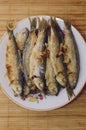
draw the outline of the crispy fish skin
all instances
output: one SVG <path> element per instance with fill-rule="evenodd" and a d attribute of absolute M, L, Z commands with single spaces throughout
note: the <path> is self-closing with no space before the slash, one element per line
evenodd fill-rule
<path fill-rule="evenodd" d="M 19 49 L 18 48 L 13 32 L 13 30 L 9 30 L 9 25 L 7 29 L 8 35 L 8 41 L 6 55 L 6 65 L 8 77 L 10 81 L 11 85 L 12 83 L 12 88 L 14 92 L 14 93 L 17 97 L 19 94 L 22 98 L 23 97 L 27 94 L 27 90 L 29 94 L 29 88 L 26 88 L 27 84 L 26 83 L 25 77 L 22 69 L 22 63 L 21 56 L 20 52 L 21 53 Z"/>
<path fill-rule="evenodd" d="M 31 79 L 30 78 L 30 58 L 32 51 L 32 50 L 34 47 L 37 39 L 36 30 L 37 19 L 35 18 L 31 19 L 28 20 L 30 20 L 31 30 L 29 33 L 29 36 L 25 44 L 23 51 L 23 65 L 25 77 L 27 83 L 29 88 L 31 89 L 33 85 L 34 86 L 35 86 Z M 34 88 L 35 90 L 35 87 Z"/>
<path fill-rule="evenodd" d="M 49 54 L 48 55 L 46 60 L 46 72 L 45 71 L 46 85 L 48 87 L 49 93 L 53 95 L 57 95 L 59 91 L 58 83 L 57 83 L 55 76 L 51 63 L 51 61 L 49 56 Z M 48 43 L 50 42 L 51 39 L 50 39 L 51 37 L 50 37 L 50 32 L 48 33 Z M 49 44 L 47 44 L 47 53 L 51 53 L 49 52 Z M 50 30 L 49 30 L 50 31 Z"/>
<path fill-rule="evenodd" d="M 30 78 L 32 78 L 34 83 L 40 91 L 43 91 L 44 85 L 45 87 L 44 83 L 45 71 L 45 58 L 43 57 L 43 53 L 45 50 L 46 33 L 47 26 L 47 22 L 44 20 L 43 19 L 40 23 L 38 32 L 38 36 L 36 44 L 33 49 L 30 57 Z"/>
<path fill-rule="evenodd" d="M 57 24 L 56 26 L 56 21 L 52 19 L 51 20 L 51 42 L 49 42 L 50 50 L 50 57 L 52 65 L 56 78 L 57 82 L 61 85 L 65 87 L 67 83 L 66 74 L 65 76 L 65 71 L 62 61 L 62 57 L 59 55 L 60 51 L 60 47 L 58 35 L 56 28 Z"/>
<path fill-rule="evenodd" d="M 65 39 L 64 48 L 64 61 L 67 67 L 67 72 L 69 83 L 71 87 L 71 88 L 75 88 L 75 86 L 76 86 L 79 75 L 79 71 L 80 67 L 79 62 L 79 54 L 75 39 L 71 29 L 71 24 L 70 23 L 66 21 L 65 24 L 65 37 L 64 41 Z"/>
<path fill-rule="evenodd" d="M 24 28 L 17 33 L 15 37 L 16 38 L 16 42 L 19 49 L 20 50 L 22 51 L 24 47 L 24 45 L 27 39 L 29 34 L 29 31 L 26 27 Z"/>
<path fill-rule="evenodd" d="M 35 45 L 37 38 L 35 31 L 32 32 L 30 32 L 29 36 L 25 45 L 23 52 L 23 63 L 25 76 L 28 84 L 29 84 L 30 68 L 30 65 L 29 67 L 30 63 L 30 58 L 32 51 L 32 50 Z"/>
<path fill-rule="evenodd" d="M 47 58 L 46 65 L 46 70 L 45 74 L 46 82 L 46 86 L 47 86 L 50 93 L 50 94 L 55 95 L 59 94 L 58 93 L 58 90 L 57 85 L 58 85 L 56 81 L 55 77 L 51 64 L 50 58 Z"/>
<path fill-rule="evenodd" d="M 68 76 L 66 72 L 66 66 L 64 62 L 64 56 L 63 56 L 59 53 L 61 53 L 60 47 L 61 43 L 60 45 L 60 40 L 62 41 L 63 37 L 62 39 L 59 40 L 59 36 L 63 34 L 59 34 L 58 31 L 59 30 L 58 27 L 58 26 L 55 20 L 53 21 L 52 21 L 51 36 L 52 41 L 51 39 L 51 45 L 52 45 L 50 49 L 51 49 L 51 59 L 52 65 L 54 69 L 54 74 L 55 72 L 57 82 L 61 85 L 65 87 L 67 92 L 68 97 L 69 101 L 74 94 L 72 88 L 71 88 L 68 80 Z M 58 29 L 57 32 L 55 32 L 55 29 Z M 57 43 L 56 40 L 56 35 L 58 37 L 57 39 Z M 57 73 L 56 71 L 57 69 Z"/>
<path fill-rule="evenodd" d="M 20 58 L 19 57 L 20 61 L 20 63 L 22 74 L 21 72 L 22 76 L 22 77 L 24 81 L 22 93 L 21 95 L 24 96 L 29 94 L 29 90 L 30 91 L 25 78 L 24 71 L 23 63 L 21 62 L 23 62 L 22 59 L 23 52 L 24 46 L 28 37 L 29 33 L 28 27 L 27 29 L 26 27 L 24 28 L 17 33 L 15 38 L 16 40 L 17 45 L 18 49 L 18 51 Z"/>
<path fill-rule="evenodd" d="M 9 31 L 8 29 L 8 38 L 7 45 L 6 58 L 6 62 L 7 74 L 10 81 L 10 84 L 11 82 L 13 86 L 12 87 L 13 90 L 15 95 L 20 95 L 22 91 L 21 85 L 21 81 L 20 72 L 18 59 L 17 48 L 15 44 L 15 39 L 13 33 L 13 31 Z"/>

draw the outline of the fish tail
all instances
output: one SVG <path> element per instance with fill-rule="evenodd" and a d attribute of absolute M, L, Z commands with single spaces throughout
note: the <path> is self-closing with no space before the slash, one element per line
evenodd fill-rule
<path fill-rule="evenodd" d="M 42 19 L 39 24 L 39 31 L 40 31 L 48 29 L 49 25 L 47 21 L 44 19 Z"/>
<path fill-rule="evenodd" d="M 50 20 L 50 25 L 54 28 L 56 28 L 57 23 L 56 22 L 55 18 L 51 17 Z"/>
<path fill-rule="evenodd" d="M 51 27 L 49 27 L 47 34 L 50 38 L 51 35 Z"/>
<path fill-rule="evenodd" d="M 72 88 L 71 89 L 70 85 L 67 85 L 66 89 L 69 101 L 74 95 L 75 97 L 75 95 Z"/>
<path fill-rule="evenodd" d="M 63 43 L 64 41 L 64 34 L 61 29 L 56 19 L 56 18 L 51 17 L 49 21 L 49 23 L 52 27 L 54 30 L 54 31 L 58 37 L 59 43 Z"/>
<path fill-rule="evenodd" d="M 50 25 L 54 28 L 59 31 L 61 30 L 56 20 L 56 18 L 51 17 L 50 20 Z"/>
<path fill-rule="evenodd" d="M 35 17 L 33 18 L 29 18 L 30 23 L 31 27 L 31 31 L 32 30 L 36 29 L 37 25 L 37 18 Z"/>
<path fill-rule="evenodd" d="M 50 22 L 51 27 L 53 28 L 56 33 L 56 34 L 60 34 L 59 33 L 61 30 L 56 20 L 56 18 L 51 17 Z"/>
<path fill-rule="evenodd" d="M 70 30 L 71 30 L 71 23 L 67 20 L 64 21 L 64 22 L 67 29 Z"/>

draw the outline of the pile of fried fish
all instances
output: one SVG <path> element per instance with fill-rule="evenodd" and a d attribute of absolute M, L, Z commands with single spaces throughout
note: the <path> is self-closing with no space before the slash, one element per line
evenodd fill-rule
<path fill-rule="evenodd" d="M 48 20 L 43 19 L 45 18 L 40 19 L 40 18 L 35 17 L 33 18 L 29 18 L 30 25 L 30 29 L 26 28 L 24 28 L 14 35 L 14 30 L 12 24 L 9 23 L 7 27 L 7 32 L 8 36 L 6 54 L 6 63 L 7 75 L 9 79 L 10 83 L 11 86 L 15 96 L 20 96 L 23 98 L 34 92 L 35 94 L 41 92 L 42 92 L 46 95 L 55 95 L 57 96 L 61 89 L 61 88 L 65 88 L 69 99 L 74 95 L 73 89 L 75 88 L 78 80 L 79 74 L 79 54 L 76 42 L 71 28 L 71 24 L 67 21 L 64 21 L 65 28 L 64 33 L 61 29 L 57 22 L 56 18 L 51 18 Z"/>

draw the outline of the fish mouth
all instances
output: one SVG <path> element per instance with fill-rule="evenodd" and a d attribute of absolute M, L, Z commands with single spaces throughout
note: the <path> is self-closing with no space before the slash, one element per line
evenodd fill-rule
<path fill-rule="evenodd" d="M 50 84 L 49 85 L 49 89 L 48 87 L 50 94 L 55 95 L 57 94 L 57 88 L 53 86 L 55 86 L 56 85 L 52 83 Z"/>
<path fill-rule="evenodd" d="M 35 84 L 36 84 L 36 87 L 41 91 L 43 91 L 44 84 L 43 84 L 42 80 L 38 77 L 37 77 L 33 79 Z"/>
<path fill-rule="evenodd" d="M 13 84 L 12 86 L 12 89 L 14 93 L 15 96 L 19 96 L 21 94 L 22 90 L 21 86 L 20 85 L 16 85 L 16 88 Z"/>
<path fill-rule="evenodd" d="M 67 81 L 63 72 L 58 72 L 58 75 L 56 77 L 57 81 L 64 87 L 65 86 Z"/>

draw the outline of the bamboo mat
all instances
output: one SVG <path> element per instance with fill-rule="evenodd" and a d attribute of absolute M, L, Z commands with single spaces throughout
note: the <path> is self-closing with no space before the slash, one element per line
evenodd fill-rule
<path fill-rule="evenodd" d="M 86 130 L 86 86 L 85 84 L 84 88 L 79 96 L 72 102 L 66 106 L 60 109 L 55 110 L 47 112 L 36 112 L 24 109 L 18 106 L 8 99 L 4 94 L 0 87 L 0 130 Z M 74 26 L 78 29 L 83 36 L 86 41 L 86 0 L 44 0 L 46 1 L 40 0 L 0 0 L 0 38 L 2 37 L 6 30 L 6 24 L 9 19 L 14 19 L 17 21 L 18 21 L 26 17 L 33 15 L 50 15 L 58 17 L 65 19 L 69 19 Z"/>

